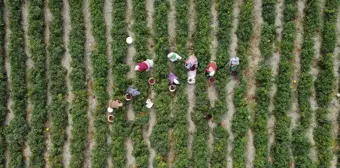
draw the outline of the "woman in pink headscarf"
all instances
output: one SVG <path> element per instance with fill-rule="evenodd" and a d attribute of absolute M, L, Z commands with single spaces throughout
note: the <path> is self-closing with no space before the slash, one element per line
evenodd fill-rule
<path fill-rule="evenodd" d="M 196 57 L 193 55 L 189 56 L 188 58 L 185 62 L 185 66 L 188 70 L 193 71 L 195 71 L 196 70 L 198 66 L 198 62 Z"/>
<path fill-rule="evenodd" d="M 185 67 L 189 70 L 188 73 L 188 83 L 192 84 L 195 83 L 196 71 L 197 73 L 198 62 L 197 58 L 193 55 L 192 55 L 190 56 L 189 56 L 187 60 L 185 62 Z"/>

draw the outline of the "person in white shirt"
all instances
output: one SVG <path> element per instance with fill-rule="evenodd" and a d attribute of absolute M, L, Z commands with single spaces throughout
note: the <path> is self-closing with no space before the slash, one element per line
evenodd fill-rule
<path fill-rule="evenodd" d="M 176 53 L 172 52 L 170 52 L 167 56 L 171 62 L 176 62 L 174 61 L 180 60 L 183 58 Z"/>
<path fill-rule="evenodd" d="M 229 66 L 233 67 L 234 66 L 239 65 L 239 58 L 238 57 L 234 57 L 232 58 L 231 58 L 229 62 Z"/>

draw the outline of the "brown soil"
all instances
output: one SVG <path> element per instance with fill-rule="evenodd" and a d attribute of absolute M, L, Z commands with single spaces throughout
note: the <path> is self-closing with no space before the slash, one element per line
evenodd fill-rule
<path fill-rule="evenodd" d="M 187 41 L 188 54 L 190 55 L 194 54 L 194 50 L 193 37 L 196 30 L 197 19 L 196 5 L 194 0 L 189 0 L 189 21 L 188 19 L 189 25 L 189 30 L 188 35 L 189 37 Z"/>
<path fill-rule="evenodd" d="M 112 0 L 105 0 L 104 11 L 104 16 L 106 27 L 106 36 L 105 34 L 107 41 L 106 40 L 107 46 L 107 52 L 106 54 L 108 58 L 109 67 L 108 72 L 108 80 L 107 91 L 111 97 L 113 93 L 113 81 L 112 62 L 112 38 L 111 34 L 112 22 Z"/>
<path fill-rule="evenodd" d="M 65 50 L 65 54 L 62 60 L 62 64 L 63 66 L 67 71 L 66 81 L 66 85 L 68 90 L 68 95 L 67 99 L 68 103 L 72 103 L 73 95 L 71 91 L 72 90 L 70 78 L 69 76 L 72 70 L 71 63 L 71 57 L 70 55 L 68 45 L 69 47 L 69 40 L 70 24 L 69 7 L 68 0 L 63 0 L 63 4 L 64 4 L 62 13 L 63 17 L 63 25 L 64 33 L 63 38 Z M 71 134 L 72 126 L 72 117 L 70 113 L 69 114 L 70 107 L 70 105 L 67 110 L 68 120 L 68 125 L 66 129 L 66 132 L 67 138 L 64 145 L 63 156 L 63 165 L 67 168 L 70 163 L 71 156 L 70 149 L 70 140 L 72 137 L 72 132 Z"/>
<path fill-rule="evenodd" d="M 228 149 L 227 160 L 227 164 L 228 168 L 233 166 L 232 155 L 234 136 L 231 129 L 232 125 L 232 119 L 235 112 L 235 108 L 233 102 L 234 93 L 233 91 L 235 86 L 237 82 L 236 81 L 231 79 L 227 84 L 227 97 L 228 111 L 226 117 L 226 119 L 222 122 L 226 125 L 228 132 L 229 135 L 228 140 Z M 231 58 L 236 56 L 237 40 L 236 31 L 238 27 L 239 19 L 240 7 L 243 3 L 242 0 L 237 0 L 235 4 L 234 3 L 233 14 L 233 19 L 232 24 L 233 26 L 231 32 L 232 33 L 231 38 L 231 44 L 229 49 L 229 53 Z"/>
<path fill-rule="evenodd" d="M 270 89 L 270 98 L 269 113 L 268 128 L 269 138 L 268 145 L 268 149 L 269 153 L 272 146 L 274 142 L 275 133 L 274 130 L 275 122 L 275 118 L 273 114 L 274 106 L 274 99 L 277 89 L 277 87 L 275 83 L 274 83 Z M 282 39 L 283 21 L 282 23 L 283 17 L 283 4 L 284 2 L 285 1 L 281 0 L 277 3 L 276 8 L 276 13 L 277 13 L 275 22 L 277 38 L 277 42 L 280 43 Z M 276 77 L 278 73 L 278 68 L 281 54 L 280 47 L 275 44 L 273 44 L 275 49 L 276 49 L 271 60 L 271 64 L 273 76 Z M 272 160 L 272 158 L 269 154 L 269 160 Z"/>
<path fill-rule="evenodd" d="M 27 78 L 30 69 L 34 66 L 34 63 L 32 59 L 31 60 L 31 55 L 29 47 L 28 27 L 28 3 L 29 2 L 25 1 L 22 6 L 22 24 L 24 32 L 24 51 L 26 55 L 26 80 L 26 84 L 27 88 L 28 88 L 32 87 L 30 82 L 28 80 L 28 76 Z M 23 154 L 24 156 L 24 161 L 26 166 L 29 166 L 29 164 L 31 153 L 28 141 L 27 139 L 24 144 Z M 30 99 L 28 99 L 27 102 L 27 110 L 26 108 L 27 113 L 26 120 L 27 120 L 28 124 L 30 123 L 32 107 L 32 103 Z"/>
<path fill-rule="evenodd" d="M 44 9 L 44 13 L 45 21 L 44 19 L 45 25 L 45 30 L 44 35 L 45 33 L 45 37 L 44 41 L 46 45 L 46 50 L 50 43 L 50 24 L 52 20 L 52 15 L 48 7 L 47 3 L 46 1 Z M 51 154 L 52 147 L 51 136 L 50 132 L 45 132 L 45 138 L 46 136 L 45 142 L 46 146 L 46 150 L 44 154 L 45 162 L 46 162 L 45 167 L 45 168 L 49 168 L 51 167 L 51 163 L 49 159 L 49 158 Z M 45 125 L 46 128 L 51 128 L 52 126 L 51 119 L 51 115 L 49 112 L 47 121 Z M 51 102 L 51 95 L 49 91 L 50 89 L 49 85 L 48 87 L 47 100 L 48 106 Z M 49 71 L 49 65 L 47 60 L 46 62 L 47 72 Z M 47 51 L 47 57 L 49 57 L 49 53 Z"/>
<path fill-rule="evenodd" d="M 83 9 L 85 26 L 86 42 L 85 47 L 85 54 L 86 74 L 87 72 L 86 78 L 88 86 L 88 100 L 89 108 L 87 112 L 88 122 L 89 123 L 88 128 L 88 142 L 87 147 L 85 153 L 85 160 L 84 167 L 88 168 L 92 166 L 91 152 L 94 146 L 93 133 L 94 135 L 94 125 L 93 121 L 94 119 L 92 113 L 95 109 L 97 105 L 97 101 L 94 95 L 93 85 L 94 85 L 92 76 L 93 72 L 93 67 L 90 59 L 91 53 L 96 45 L 91 30 L 92 30 L 91 15 L 90 11 L 89 10 L 89 0 L 85 0 L 84 3 Z"/>

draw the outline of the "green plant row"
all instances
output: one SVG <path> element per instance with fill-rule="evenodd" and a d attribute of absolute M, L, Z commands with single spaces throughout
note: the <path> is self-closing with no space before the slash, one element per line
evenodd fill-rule
<path fill-rule="evenodd" d="M 83 167 L 84 163 L 84 151 L 86 150 L 88 129 L 88 125 L 87 112 L 89 107 L 88 103 L 87 94 L 86 73 L 85 60 L 85 28 L 83 10 L 83 0 L 73 0 L 69 1 L 70 9 L 70 18 L 71 22 L 70 39 L 69 49 L 72 60 L 71 64 L 72 68 L 72 71 L 70 75 L 73 97 L 72 103 L 70 111 L 72 118 L 73 123 L 72 128 L 72 135 L 70 147 L 71 155 L 70 168 L 76 168 Z"/>
<path fill-rule="evenodd" d="M 259 68 L 256 74 L 256 100 L 257 104 L 255 110 L 254 120 L 254 124 L 252 128 L 254 132 L 254 142 L 255 152 L 254 167 L 269 167 L 268 156 L 269 156 L 268 145 L 269 137 L 267 129 L 268 115 L 268 109 L 270 101 L 269 98 L 269 90 L 271 86 L 272 73 L 270 67 L 269 59 L 272 57 L 273 49 L 273 44 L 276 38 L 275 25 L 275 21 L 276 15 L 275 10 L 276 0 L 263 0 L 262 3 L 262 13 L 263 21 L 260 45 L 260 49 L 263 60 L 264 61 L 259 64 Z"/>
<path fill-rule="evenodd" d="M 310 151 L 311 143 L 307 135 L 307 131 L 311 125 L 312 111 L 310 101 L 310 97 L 312 96 L 313 78 L 311 73 L 312 63 L 313 58 L 315 54 L 315 50 L 314 46 L 315 44 L 314 37 L 319 30 L 320 32 L 321 22 L 321 17 L 319 13 L 321 9 L 319 1 L 315 0 L 307 0 L 306 5 L 304 11 L 305 14 L 304 19 L 304 37 L 301 54 L 300 59 L 301 57 L 300 63 L 301 67 L 300 74 L 298 82 L 298 98 L 299 108 L 301 116 L 299 125 L 296 128 L 292 133 L 292 146 L 295 163 L 295 167 L 311 167 L 315 166 L 309 156 L 307 155 Z"/>
<path fill-rule="evenodd" d="M 176 97 L 176 102 L 174 103 L 173 110 L 175 124 L 172 126 L 174 131 L 173 133 L 175 144 L 174 152 L 175 150 L 175 156 L 174 167 L 189 167 L 188 143 L 188 124 L 187 117 L 188 99 L 187 92 L 185 88 L 187 86 L 185 80 L 187 77 L 186 69 L 183 66 L 182 62 L 175 63 L 176 74 L 179 78 L 183 80 L 181 85 L 176 89 Z M 176 18 L 176 51 L 179 55 L 183 56 L 187 56 L 186 41 L 187 41 L 188 33 L 189 2 L 186 0 L 175 0 Z"/>
<path fill-rule="evenodd" d="M 44 140 L 45 140 L 44 130 L 47 117 L 47 77 L 45 64 L 46 62 L 46 53 L 44 41 L 44 2 L 37 0 L 35 1 L 31 1 L 29 5 L 29 27 L 28 31 L 29 41 L 29 47 L 31 54 L 31 58 L 34 62 L 34 66 L 29 71 L 28 79 L 32 86 L 29 89 L 29 99 L 31 100 L 33 108 L 32 109 L 32 116 L 30 124 L 30 131 L 28 135 L 29 143 L 32 154 L 30 158 L 30 166 L 35 167 L 43 167 L 45 163 L 44 154 L 46 147 Z"/>
<path fill-rule="evenodd" d="M 216 61 L 218 69 L 218 71 L 215 75 L 217 79 L 215 83 L 216 89 L 218 92 L 219 100 L 215 100 L 215 106 L 212 111 L 214 114 L 214 120 L 220 124 L 227 110 L 227 103 L 225 102 L 227 94 L 225 88 L 225 86 L 228 81 L 228 77 L 224 65 L 229 59 L 229 55 L 228 50 L 231 40 L 231 36 L 232 22 L 229 21 L 232 20 L 233 6 L 235 2 L 226 0 L 218 0 L 215 5 L 218 15 L 219 28 L 217 36 L 219 44 Z M 228 133 L 226 129 L 222 125 L 218 124 L 216 128 L 213 130 L 214 142 L 213 152 L 210 161 L 211 167 L 215 168 L 226 167 L 227 163 L 226 156 L 228 144 Z"/>
<path fill-rule="evenodd" d="M 4 44 L 5 38 L 5 28 L 4 7 L 4 1 L 0 0 L 0 6 L 1 4 L 0 11 L 0 61 L 0 168 L 4 168 L 5 166 L 5 153 L 6 149 L 5 128 L 5 118 L 8 112 L 7 107 L 7 99 L 8 95 L 7 90 L 7 75 L 5 67 L 5 42 Z"/>
<path fill-rule="evenodd" d="M 127 28 L 125 23 L 126 13 L 125 14 L 127 4 L 125 0 L 113 0 L 113 14 L 112 34 L 113 40 L 112 45 L 113 61 L 114 85 L 113 91 L 113 95 L 114 99 L 120 99 L 124 104 L 123 108 L 114 111 L 115 120 L 112 125 L 113 130 L 111 134 L 112 142 L 112 149 L 111 154 L 113 162 L 113 167 L 125 167 L 126 163 L 126 157 L 125 143 L 126 133 L 125 129 L 127 125 L 126 120 L 126 112 L 127 102 L 123 101 L 125 93 L 125 89 L 129 87 L 129 82 L 126 76 L 129 70 L 129 66 L 125 62 L 128 47 L 126 43 L 122 43 L 127 36 Z"/>
<path fill-rule="evenodd" d="M 194 133 L 192 149 L 192 167 L 207 167 L 211 157 L 211 154 L 209 150 L 208 143 L 209 128 L 208 121 L 204 119 L 204 114 L 211 111 L 211 107 L 207 92 L 207 88 L 206 77 L 204 73 L 204 68 L 208 65 L 210 58 L 210 27 L 212 15 L 211 14 L 211 2 L 204 0 L 196 0 L 197 22 L 197 29 L 194 38 L 194 46 L 195 54 L 199 62 L 199 66 L 197 72 L 195 88 L 196 102 L 192 115 L 192 119 L 196 126 L 196 132 Z"/>
<path fill-rule="evenodd" d="M 109 153 L 109 149 L 107 145 L 107 135 L 109 131 L 107 124 L 106 117 L 104 113 L 106 109 L 107 100 L 110 99 L 106 89 L 108 82 L 107 75 L 108 77 L 108 60 L 106 55 L 107 51 L 106 36 L 105 38 L 106 31 L 106 27 L 104 19 L 104 1 L 90 0 L 91 21 L 93 26 L 92 29 L 93 36 L 95 40 L 95 47 L 92 52 L 91 59 L 93 68 L 94 86 L 94 92 L 97 99 L 97 105 L 95 110 L 93 114 L 94 120 L 94 128 L 95 126 L 94 135 L 94 139 L 95 145 L 92 152 L 92 167 L 97 168 L 102 168 L 106 163 L 106 159 Z"/>
<path fill-rule="evenodd" d="M 291 145 L 291 133 L 290 131 L 291 119 L 288 115 L 288 111 L 291 109 L 292 99 L 292 80 L 293 70 L 292 61 L 294 57 L 292 52 L 294 49 L 294 44 L 296 36 L 296 27 L 295 20 L 297 13 L 296 0 L 288 0 L 284 2 L 284 10 L 283 27 L 281 49 L 281 54 L 279 66 L 279 70 L 278 75 L 275 81 L 277 87 L 277 91 L 276 96 L 274 99 L 274 103 L 275 107 L 274 114 L 276 121 L 274 130 L 275 134 L 275 140 L 272 149 L 273 163 L 273 167 L 286 167 L 290 164 L 292 160 Z"/>
<path fill-rule="evenodd" d="M 136 115 L 136 119 L 131 124 L 132 129 L 131 138 L 134 144 L 133 156 L 135 156 L 136 162 L 136 167 L 148 167 L 148 156 L 149 152 L 145 141 L 143 137 L 143 130 L 145 130 L 149 119 L 148 109 L 145 106 L 145 101 L 147 100 L 149 87 L 147 81 L 150 76 L 148 72 L 140 72 L 136 71 L 135 86 L 140 90 L 141 94 L 136 97 L 133 101 L 133 108 Z M 134 45 L 137 53 L 134 57 L 135 64 L 141 62 L 151 57 L 149 54 L 147 46 L 148 42 L 148 38 L 150 34 L 149 30 L 147 26 L 147 17 L 146 4 L 144 0 L 133 0 L 133 14 L 134 18 L 133 31 L 135 35 Z"/>
<path fill-rule="evenodd" d="M 10 65 L 10 76 L 11 82 L 10 86 L 11 90 L 11 96 L 13 103 L 11 107 L 14 117 L 9 124 L 9 128 L 7 136 L 7 147 L 9 154 L 8 161 L 8 167 L 13 168 L 19 168 L 24 167 L 24 160 L 23 153 L 23 148 L 26 137 L 28 130 L 26 119 L 26 109 L 27 93 L 25 73 L 25 64 L 26 56 L 24 50 L 24 34 L 22 26 L 22 22 L 21 7 L 23 2 L 19 1 L 7 1 L 8 11 L 9 28 L 11 32 L 10 36 L 8 40 L 8 57 Z"/>
<path fill-rule="evenodd" d="M 50 111 L 52 119 L 52 128 L 51 132 L 52 140 L 51 167 L 63 167 L 63 148 L 66 137 L 67 116 L 66 109 L 68 104 L 66 100 L 67 94 L 66 79 L 65 77 L 67 73 L 66 69 L 62 65 L 61 61 L 64 54 L 65 49 L 63 45 L 63 35 L 64 31 L 62 25 L 63 25 L 62 14 L 63 2 L 58 0 L 50 0 L 48 3 L 49 8 L 53 17 L 50 26 L 50 45 L 48 49 L 49 56 L 48 60 L 49 68 L 48 74 L 49 80 L 49 91 L 51 95 L 51 103 L 48 110 Z"/>
<path fill-rule="evenodd" d="M 169 73 L 169 69 L 167 64 L 168 60 L 167 55 L 169 50 L 168 29 L 168 24 L 167 20 L 168 12 L 170 9 L 170 5 L 168 1 L 156 0 L 154 1 L 155 11 L 154 16 L 155 46 L 156 59 L 155 60 L 155 76 L 157 81 L 157 85 L 155 86 L 156 98 L 155 102 L 157 111 L 156 114 L 156 125 L 154 126 L 152 135 L 150 139 L 156 152 L 156 157 L 153 166 L 156 167 L 167 167 L 167 161 L 169 149 L 170 141 L 169 133 L 169 128 L 174 126 L 171 122 L 170 116 L 171 110 L 170 104 L 173 100 L 173 96 L 168 90 L 168 85 L 169 83 L 167 77 Z M 178 89 L 176 92 L 178 93 Z"/>
<path fill-rule="evenodd" d="M 246 160 L 245 156 L 246 150 L 247 137 L 247 133 L 251 125 L 250 120 L 250 116 L 249 112 L 246 97 L 247 87 L 247 82 L 243 73 L 245 68 L 248 67 L 248 62 L 250 44 L 250 40 L 253 33 L 253 4 L 252 0 L 248 0 L 240 7 L 239 24 L 238 29 L 236 32 L 238 39 L 238 45 L 237 56 L 241 59 L 238 70 L 240 83 L 235 89 L 234 100 L 235 110 L 235 114 L 232 120 L 232 130 L 235 137 L 233 144 L 234 144 L 234 148 L 232 154 L 233 162 L 233 166 L 237 168 L 245 167 Z"/>
<path fill-rule="evenodd" d="M 333 154 L 332 147 L 334 142 L 334 138 L 332 132 L 332 121 L 329 117 L 329 112 L 328 107 L 332 98 L 334 89 L 333 88 L 335 79 L 335 75 L 333 69 L 333 59 L 332 57 L 336 42 L 336 26 L 338 11 L 338 9 L 340 2 L 336 0 L 329 0 L 325 2 L 323 19 L 324 23 L 322 33 L 322 42 L 320 51 L 321 57 L 318 63 L 319 72 L 317 78 L 315 82 L 316 100 L 319 108 L 316 111 L 317 126 L 315 130 L 314 138 L 316 143 L 318 154 L 318 167 L 329 167 L 333 158 Z"/>

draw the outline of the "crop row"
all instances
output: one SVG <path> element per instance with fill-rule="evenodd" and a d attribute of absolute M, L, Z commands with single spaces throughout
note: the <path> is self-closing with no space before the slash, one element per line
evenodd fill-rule
<path fill-rule="evenodd" d="M 207 93 L 207 88 L 206 77 L 204 73 L 203 74 L 204 68 L 208 65 L 210 58 L 210 28 L 211 20 L 212 16 L 210 12 L 211 6 L 211 2 L 204 0 L 196 0 L 197 20 L 197 28 L 194 39 L 194 46 L 195 54 L 199 62 L 199 66 L 197 71 L 195 91 L 196 99 L 196 104 L 194 108 L 194 112 L 192 114 L 192 119 L 196 126 L 196 132 L 194 133 L 192 150 L 193 162 L 192 167 L 207 167 L 211 156 L 208 145 L 209 126 L 207 120 L 204 120 L 204 113 L 211 111 L 211 107 L 209 99 Z"/>
<path fill-rule="evenodd" d="M 301 67 L 300 74 L 298 82 L 298 97 L 299 109 L 301 117 L 300 119 L 300 123 L 292 133 L 292 146 L 295 163 L 295 167 L 312 167 L 313 164 L 309 156 L 305 154 L 310 153 L 311 143 L 306 133 L 311 125 L 312 111 L 310 101 L 310 97 L 312 96 L 313 78 L 311 73 L 312 61 L 315 54 L 315 47 L 314 49 L 315 42 L 314 38 L 315 34 L 319 31 L 321 25 L 320 6 L 319 1 L 315 0 L 307 0 L 305 9 L 304 10 L 305 15 L 304 18 L 304 38 L 302 46 L 301 57 L 300 55 L 301 61 L 300 63 Z"/>
<path fill-rule="evenodd" d="M 218 124 L 214 130 L 213 129 L 214 143 L 213 151 L 210 162 L 212 168 L 226 167 L 227 163 L 226 156 L 228 144 L 228 133 L 226 129 L 220 124 L 227 110 L 227 103 L 225 102 L 227 94 L 225 89 L 225 85 L 228 80 L 228 76 L 225 72 L 225 65 L 229 58 L 228 49 L 230 44 L 231 36 L 232 22 L 229 21 L 232 20 L 233 6 L 235 2 L 226 0 L 221 0 L 216 2 L 216 9 L 218 13 L 218 17 L 219 27 L 217 36 L 219 44 L 218 51 L 216 57 L 217 67 L 220 69 L 216 75 L 216 79 L 215 85 L 218 92 L 219 100 L 216 100 L 214 109 L 212 110 L 214 114 L 214 119 Z"/>
<path fill-rule="evenodd" d="M 95 95 L 97 99 L 97 105 L 95 110 L 93 114 L 94 120 L 94 126 L 95 128 L 94 133 L 94 137 L 95 145 L 92 152 L 92 167 L 97 168 L 103 167 L 106 163 L 106 159 L 108 155 L 109 150 L 107 146 L 107 138 L 108 128 L 106 118 L 103 114 L 105 110 L 107 101 L 109 96 L 106 90 L 107 85 L 108 81 L 107 77 L 108 73 L 108 62 L 106 54 L 107 52 L 107 47 L 105 34 L 106 28 L 104 20 L 104 1 L 90 0 L 91 21 L 93 26 L 92 29 L 93 36 L 95 40 L 95 47 L 92 53 L 91 58 L 93 69 L 94 85 L 94 89 Z"/>
<path fill-rule="evenodd" d="M 260 49 L 263 60 L 260 64 L 259 69 L 256 74 L 256 99 L 257 105 L 255 109 L 254 123 L 253 127 L 254 135 L 254 142 L 255 152 L 254 167 L 265 167 L 269 166 L 268 157 L 269 156 L 268 145 L 269 137 L 267 129 L 268 115 L 268 109 L 270 101 L 269 98 L 269 90 L 271 86 L 272 73 L 268 61 L 271 57 L 273 52 L 273 44 L 276 38 L 275 27 L 275 21 L 276 15 L 275 10 L 276 0 L 264 0 L 262 3 L 262 16 L 264 21 L 262 27 L 261 39 L 260 44 Z"/>
<path fill-rule="evenodd" d="M 125 22 L 126 0 L 114 0 L 113 4 L 113 20 L 112 35 L 113 39 L 112 45 L 113 61 L 112 65 L 113 65 L 114 80 L 113 97 L 116 99 L 122 99 L 126 89 L 129 84 L 126 75 L 129 70 L 129 66 L 127 65 L 125 60 L 127 53 L 127 45 L 121 41 L 127 37 L 127 28 Z M 114 112 L 115 120 L 113 123 L 113 129 L 111 134 L 112 142 L 112 149 L 111 154 L 113 162 L 113 167 L 125 167 L 126 155 L 125 145 L 126 129 L 126 114 L 127 108 L 120 108 Z M 125 107 L 127 103 L 123 101 Z"/>
<path fill-rule="evenodd" d="M 50 45 L 48 49 L 49 58 L 48 59 L 49 69 L 48 73 L 49 79 L 49 84 L 50 88 L 49 91 L 51 95 L 51 103 L 49 109 L 51 113 L 52 121 L 52 129 L 51 133 L 52 137 L 52 152 L 51 156 L 52 158 L 51 163 L 53 167 L 63 167 L 63 148 L 66 137 L 67 115 L 66 111 L 67 105 L 66 98 L 67 96 L 66 79 L 65 77 L 67 73 L 66 69 L 63 68 L 61 61 L 64 54 L 65 49 L 63 45 L 63 35 L 64 31 L 62 26 L 63 24 L 62 18 L 62 14 L 63 2 L 56 0 L 50 0 L 48 3 L 53 19 L 50 25 Z"/>
<path fill-rule="evenodd" d="M 332 57 L 336 42 L 336 27 L 337 17 L 338 13 L 339 1 L 335 0 L 329 0 L 325 3 L 323 19 L 324 23 L 322 34 L 322 42 L 320 52 L 321 56 L 318 64 L 319 72 L 317 78 L 315 82 L 316 100 L 319 107 L 316 112 L 317 125 L 314 136 L 318 152 L 318 161 L 319 167 L 330 167 L 333 156 L 332 147 L 334 142 L 334 138 L 332 134 L 332 121 L 329 117 L 329 112 L 328 108 L 332 95 L 335 78 L 335 75 L 333 69 L 333 59 Z"/>
<path fill-rule="evenodd" d="M 145 141 L 143 137 L 143 131 L 148 122 L 149 116 L 147 112 L 148 111 L 145 106 L 145 102 L 148 96 L 149 86 L 146 84 L 150 73 L 144 72 L 136 72 L 135 82 L 135 86 L 140 90 L 141 94 L 136 97 L 133 101 L 133 108 L 136 115 L 136 119 L 131 124 L 132 131 L 131 138 L 134 145 L 133 156 L 135 156 L 136 162 L 136 167 L 147 167 L 148 163 L 148 149 Z M 134 58 L 135 63 L 141 62 L 150 57 L 149 55 L 147 46 L 148 42 L 148 38 L 150 34 L 149 30 L 147 27 L 147 17 L 146 4 L 144 0 L 133 0 L 133 12 L 134 20 L 133 29 L 135 36 L 134 45 L 137 53 Z"/>
<path fill-rule="evenodd" d="M 26 93 L 27 95 L 26 82 L 25 68 L 25 64 L 26 56 L 24 50 L 24 34 L 22 26 L 22 18 L 21 11 L 22 1 L 7 1 L 8 11 L 9 28 L 11 32 L 9 39 L 8 50 L 8 57 L 10 65 L 11 92 L 11 96 L 13 103 L 11 107 L 14 117 L 10 123 L 8 132 L 7 137 L 8 149 L 9 153 L 8 164 L 9 167 L 24 167 L 24 159 L 22 153 L 23 148 L 26 137 L 28 130 L 26 119 L 26 100 L 27 102 Z"/>
<path fill-rule="evenodd" d="M 84 166 L 84 152 L 86 148 L 87 140 L 88 128 L 87 111 L 89 107 L 87 97 L 86 71 L 85 62 L 85 30 L 84 17 L 82 8 L 83 4 L 83 0 L 73 0 L 69 1 L 71 10 L 70 11 L 71 28 L 70 33 L 70 42 L 69 47 L 72 60 L 71 64 L 72 68 L 72 71 L 70 75 L 73 97 L 72 104 L 70 110 L 72 117 L 73 124 L 72 125 L 72 135 L 70 147 L 71 155 L 70 168 L 76 168 Z"/>
<path fill-rule="evenodd" d="M 155 70 L 155 77 L 158 82 L 155 88 L 156 93 L 157 93 L 155 102 L 157 111 L 156 118 L 156 125 L 154 126 L 152 135 L 150 140 L 156 152 L 156 157 L 154 161 L 154 167 L 167 167 L 167 158 L 169 150 L 169 127 L 172 127 L 170 116 L 170 104 L 173 99 L 172 95 L 167 95 L 169 94 L 168 87 L 168 83 L 167 76 L 169 72 L 169 69 L 167 65 L 168 60 L 166 56 L 169 50 L 168 29 L 168 24 L 167 20 L 163 20 L 167 18 L 169 9 L 170 9 L 169 2 L 160 0 L 154 0 L 155 10 L 154 17 L 155 41 L 155 52 L 157 56 L 155 62 L 156 65 Z"/>
<path fill-rule="evenodd" d="M 47 117 L 47 77 L 45 64 L 46 60 L 46 53 L 44 41 L 44 5 L 43 1 L 32 1 L 29 5 L 29 27 L 28 31 L 29 39 L 29 47 L 31 54 L 31 58 L 34 63 L 34 67 L 30 68 L 28 79 L 31 84 L 31 88 L 29 88 L 29 97 L 32 103 L 32 117 L 30 122 L 29 143 L 32 154 L 30 158 L 30 163 L 32 167 L 43 167 L 45 163 L 44 158 L 44 153 L 46 148 L 44 140 L 45 140 L 44 130 Z"/>
<path fill-rule="evenodd" d="M 292 158 L 291 149 L 291 135 L 290 130 L 291 120 L 289 116 L 288 117 L 288 112 L 291 108 L 292 100 L 292 80 L 293 70 L 292 61 L 294 57 L 292 52 L 294 48 L 296 33 L 296 25 L 294 20 L 297 14 L 296 1 L 294 0 L 289 0 L 284 2 L 284 6 L 283 31 L 281 47 L 281 51 L 282 51 L 280 59 L 278 76 L 275 81 L 277 87 L 277 91 L 274 104 L 275 106 L 274 115 L 276 119 L 275 128 L 274 127 L 275 135 L 275 142 L 272 147 L 273 163 L 273 167 L 287 167 L 290 163 Z"/>
<path fill-rule="evenodd" d="M 238 71 L 240 83 L 234 90 L 235 94 L 234 96 L 235 114 L 232 120 L 232 130 L 235 137 L 233 144 L 234 144 L 233 155 L 233 166 L 237 168 L 241 167 L 245 167 L 246 160 L 245 156 L 246 150 L 247 136 L 247 132 L 251 126 L 250 121 L 250 116 L 247 103 L 246 96 L 247 89 L 246 91 L 247 82 L 244 75 L 244 70 L 248 65 L 250 41 L 253 31 L 253 4 L 252 0 L 248 0 L 240 7 L 239 24 L 239 28 L 236 32 L 238 39 L 238 46 L 237 55 L 241 60 L 238 66 Z"/>
<path fill-rule="evenodd" d="M 0 167 L 3 168 L 5 167 L 5 153 L 6 149 L 5 130 L 5 118 L 8 112 L 6 103 L 8 94 L 7 93 L 7 76 L 5 68 L 5 43 L 4 45 L 5 37 L 5 31 L 4 4 L 3 0 L 0 0 L 0 6 L 1 4 L 0 11 L 0 61 Z"/>
<path fill-rule="evenodd" d="M 176 95 L 176 99 L 175 106 L 173 106 L 174 122 L 175 120 L 174 129 L 174 133 L 173 133 L 175 144 L 175 149 L 174 147 L 176 161 L 175 159 L 174 163 L 174 167 L 189 167 L 189 162 L 188 158 L 189 158 L 187 147 L 188 147 L 188 123 L 187 118 L 188 98 L 187 93 L 185 89 L 185 81 L 182 81 L 183 85 L 180 85 L 176 90 L 177 94 Z M 176 16 L 176 49 L 178 54 L 183 56 L 187 56 L 186 42 L 188 35 L 188 17 L 189 5 L 188 1 L 184 0 L 175 0 Z M 181 79 L 186 79 L 187 75 L 182 63 L 176 63 L 175 66 L 176 71 L 176 75 Z"/>

